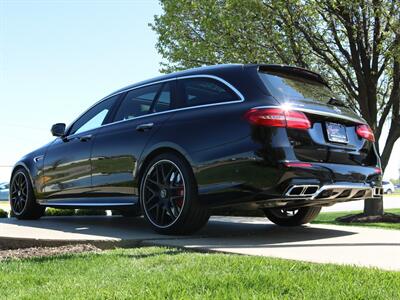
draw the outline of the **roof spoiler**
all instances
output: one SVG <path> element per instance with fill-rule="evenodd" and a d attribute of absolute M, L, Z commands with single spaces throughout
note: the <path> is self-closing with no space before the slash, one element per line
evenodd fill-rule
<path fill-rule="evenodd" d="M 303 68 L 284 65 L 258 65 L 258 71 L 267 71 L 265 72 L 271 71 L 280 72 L 290 74 L 295 74 L 321 83 L 329 87 L 328 83 L 323 79 L 321 75 L 312 71 Z"/>

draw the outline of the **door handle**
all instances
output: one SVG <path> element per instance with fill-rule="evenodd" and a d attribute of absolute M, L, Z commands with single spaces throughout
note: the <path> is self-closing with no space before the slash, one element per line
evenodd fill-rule
<path fill-rule="evenodd" d="M 81 142 L 85 142 L 90 140 L 92 137 L 92 135 L 86 135 L 79 137 L 79 139 Z"/>
<path fill-rule="evenodd" d="M 136 130 L 142 132 L 150 130 L 154 125 L 154 123 L 144 123 L 146 124 L 141 124 L 136 127 Z"/>

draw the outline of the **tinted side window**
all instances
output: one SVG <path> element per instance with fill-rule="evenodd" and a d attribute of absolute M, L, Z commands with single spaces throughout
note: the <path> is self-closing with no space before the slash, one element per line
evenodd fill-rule
<path fill-rule="evenodd" d="M 185 106 L 193 106 L 216 103 L 221 102 L 227 102 L 231 101 L 240 100 L 238 96 L 228 87 L 223 83 L 213 79 L 207 78 L 192 78 L 190 79 L 186 79 L 180 80 L 180 86 L 182 90 L 183 96 L 185 102 Z"/>
<path fill-rule="evenodd" d="M 172 104 L 171 85 L 170 83 L 165 83 L 162 88 L 157 98 L 153 111 L 155 112 L 159 112 L 166 111 L 170 109 Z"/>
<path fill-rule="evenodd" d="M 70 132 L 69 130 L 69 135 L 76 134 L 96 128 L 101 126 L 104 122 L 107 115 L 111 109 L 114 104 L 116 100 L 119 96 L 118 95 L 107 99 L 101 102 L 90 109 L 75 122 L 72 126 Z"/>
<path fill-rule="evenodd" d="M 121 104 L 116 114 L 114 121 L 127 120 L 136 117 L 149 113 L 153 101 L 157 95 L 158 91 L 161 87 L 161 84 L 153 85 L 136 89 L 128 92 Z"/>

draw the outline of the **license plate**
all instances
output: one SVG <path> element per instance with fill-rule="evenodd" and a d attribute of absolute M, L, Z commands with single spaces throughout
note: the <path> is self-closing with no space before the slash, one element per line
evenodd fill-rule
<path fill-rule="evenodd" d="M 328 140 L 332 142 L 343 143 L 348 143 L 348 139 L 345 126 L 340 124 L 330 122 L 326 122 L 326 125 Z"/>

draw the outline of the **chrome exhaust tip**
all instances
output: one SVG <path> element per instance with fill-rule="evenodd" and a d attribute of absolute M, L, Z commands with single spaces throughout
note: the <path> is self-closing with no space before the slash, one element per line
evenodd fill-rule
<path fill-rule="evenodd" d="M 384 192 L 382 187 L 375 187 L 373 191 L 373 195 L 374 197 L 378 197 L 383 196 Z"/>
<path fill-rule="evenodd" d="M 296 197 L 301 196 L 310 197 L 314 195 L 319 189 L 319 185 L 294 185 L 290 187 L 289 188 L 285 194 L 287 196 L 292 197 Z"/>

